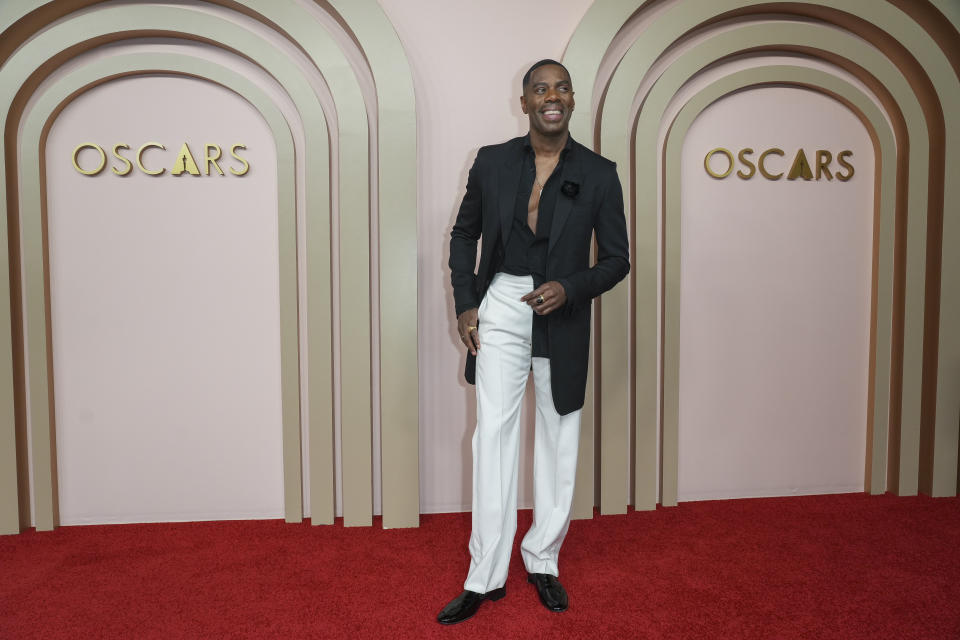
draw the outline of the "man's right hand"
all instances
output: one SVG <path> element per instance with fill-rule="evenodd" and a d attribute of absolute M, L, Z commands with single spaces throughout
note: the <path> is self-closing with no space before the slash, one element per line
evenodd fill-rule
<path fill-rule="evenodd" d="M 480 345 L 478 330 L 478 309 L 474 308 L 462 312 L 458 317 L 458 330 L 461 340 L 467 347 L 471 355 L 476 355 Z"/>

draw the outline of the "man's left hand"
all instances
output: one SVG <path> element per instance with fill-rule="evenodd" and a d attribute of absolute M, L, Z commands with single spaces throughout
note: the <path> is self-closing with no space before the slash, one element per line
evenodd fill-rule
<path fill-rule="evenodd" d="M 546 315 L 554 311 L 562 306 L 566 303 L 566 293 L 563 286 L 558 281 L 549 281 L 522 297 L 521 300 L 531 306 L 535 313 L 539 315 Z"/>

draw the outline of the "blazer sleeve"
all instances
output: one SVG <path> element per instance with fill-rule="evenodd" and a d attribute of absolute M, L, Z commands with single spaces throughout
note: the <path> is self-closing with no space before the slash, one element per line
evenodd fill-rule
<path fill-rule="evenodd" d="M 481 155 L 479 152 L 469 172 L 465 194 L 460 206 L 450 237 L 449 265 L 454 298 L 456 315 L 459 316 L 462 312 L 479 306 L 475 270 L 476 266 L 477 246 L 482 233 L 482 190 L 480 182 L 480 173 Z"/>
<path fill-rule="evenodd" d="M 593 267 L 569 275 L 559 282 L 564 286 L 568 301 L 573 306 L 582 306 L 588 304 L 591 299 L 609 290 L 627 275 L 630 269 L 629 256 L 629 242 L 624 211 L 622 188 L 614 163 L 609 163 L 604 172 L 602 194 L 594 224 L 597 244 L 597 262 Z"/>

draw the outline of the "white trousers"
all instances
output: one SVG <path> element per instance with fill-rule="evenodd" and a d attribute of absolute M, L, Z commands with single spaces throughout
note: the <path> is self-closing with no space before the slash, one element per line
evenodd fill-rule
<path fill-rule="evenodd" d="M 568 528 L 573 495 L 579 440 L 580 410 L 561 416 L 556 412 L 551 391 L 549 358 L 532 357 L 531 342 L 533 310 L 519 298 L 533 290 L 532 278 L 499 273 L 495 276 L 479 309 L 479 348 L 476 365 L 477 425 L 472 441 L 473 463 L 472 531 L 469 544 L 471 562 L 464 589 L 484 593 L 505 585 L 516 528 L 518 458 L 521 404 L 531 366 L 534 373 L 536 404 L 534 459 L 534 503 L 533 524 L 521 543 L 521 553 L 527 572 L 558 575 L 558 553 Z"/>

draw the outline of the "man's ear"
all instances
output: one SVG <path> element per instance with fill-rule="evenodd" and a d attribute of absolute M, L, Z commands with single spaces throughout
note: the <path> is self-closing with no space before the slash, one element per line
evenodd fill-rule
<path fill-rule="evenodd" d="M 525 97 L 526 96 L 521 95 L 520 98 L 521 109 L 524 114 L 528 114 L 527 107 Z"/>

